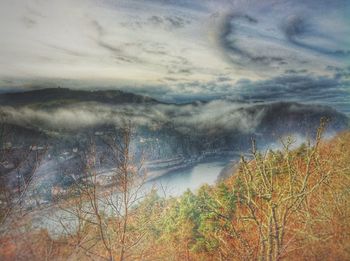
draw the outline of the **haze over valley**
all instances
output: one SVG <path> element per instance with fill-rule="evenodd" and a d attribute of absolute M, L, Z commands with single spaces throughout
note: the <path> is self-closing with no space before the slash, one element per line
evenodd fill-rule
<path fill-rule="evenodd" d="M 255 260 L 268 261 L 291 260 L 348 260 L 350 245 L 349 149 L 350 143 L 350 2 L 346 0 L 54 0 L 2 0 L 0 4 L 0 260 L 106 260 L 110 261 L 147 260 Z"/>

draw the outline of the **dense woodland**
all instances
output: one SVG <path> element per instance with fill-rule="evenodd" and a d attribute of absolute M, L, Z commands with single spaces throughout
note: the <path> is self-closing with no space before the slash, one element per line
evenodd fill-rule
<path fill-rule="evenodd" d="M 116 165 L 114 178 L 112 182 L 113 194 L 101 189 L 96 182 L 96 173 L 94 173 L 94 147 L 93 142 L 86 156 L 86 179 L 71 187 L 71 197 L 59 200 L 55 207 L 75 217 L 75 229 L 69 229 L 69 222 L 63 218 L 57 222 L 57 226 L 61 226 L 65 233 L 59 237 L 50 237 L 48 231 L 30 229 L 30 219 L 25 214 L 9 223 L 1 213 L 0 260 L 267 260 L 350 260 L 350 132 L 342 132 L 330 140 L 322 139 L 324 123 L 317 131 L 316 138 L 296 148 L 293 138 L 281 140 L 281 150 L 257 151 L 253 141 L 250 158 L 242 157 L 232 176 L 214 186 L 204 186 L 195 192 L 188 191 L 178 198 L 167 197 L 166 191 L 155 191 L 145 194 L 141 192 L 142 181 L 139 164 L 133 161 L 133 154 L 129 151 L 130 133 L 127 129 L 123 138 L 117 142 L 111 141 L 110 146 Z"/>

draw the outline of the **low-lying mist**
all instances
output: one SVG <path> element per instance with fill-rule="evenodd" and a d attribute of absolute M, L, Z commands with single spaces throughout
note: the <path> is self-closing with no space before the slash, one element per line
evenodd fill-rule
<path fill-rule="evenodd" d="M 240 104 L 223 100 L 216 100 L 209 102 L 199 102 L 185 105 L 165 104 L 135 104 L 109 105 L 93 102 L 75 104 L 47 110 L 31 108 L 30 106 L 18 107 L 4 106 L 0 107 L 5 122 L 29 128 L 54 131 L 75 131 L 86 128 L 92 128 L 104 125 L 111 125 L 120 126 L 127 122 L 131 122 L 135 126 L 142 126 L 156 129 L 166 125 L 171 127 L 182 133 L 216 133 L 231 131 L 237 131 L 241 133 L 251 133 L 258 131 L 258 127 L 267 124 L 274 126 L 278 123 L 282 126 L 290 126 L 296 129 L 303 121 L 307 125 L 311 122 L 318 121 L 322 117 L 326 117 L 332 120 L 332 125 L 336 130 L 347 126 L 347 117 L 327 106 L 290 103 L 270 103 Z"/>

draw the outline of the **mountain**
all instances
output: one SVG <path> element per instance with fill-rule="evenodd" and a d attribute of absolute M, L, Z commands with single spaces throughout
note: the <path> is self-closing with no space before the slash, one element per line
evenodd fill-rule
<path fill-rule="evenodd" d="M 120 138 L 120 129 L 125 121 L 131 122 L 135 129 L 132 144 L 136 157 L 145 157 L 150 171 L 154 171 L 156 177 L 174 169 L 192 166 L 202 161 L 220 158 L 227 161 L 250 149 L 252 137 L 256 140 L 258 148 L 264 149 L 286 135 L 304 136 L 313 137 L 322 117 L 329 119 L 328 135 L 348 128 L 349 120 L 345 115 L 328 106 L 287 102 L 266 103 L 260 102 L 245 104 L 223 99 L 204 102 L 199 101 L 188 104 L 179 104 L 163 103 L 151 98 L 119 91 L 79 91 L 59 88 L 0 95 L 0 152 L 7 152 L 7 158 L 0 158 L 0 173 L 5 175 L 14 188 L 18 182 L 16 175 L 12 175 L 13 167 L 21 160 L 21 156 L 28 153 L 34 157 L 39 149 L 46 152 L 44 160 L 39 172 L 41 176 L 40 186 L 47 188 L 57 185 L 65 187 L 72 183 L 71 176 L 78 177 L 83 173 L 82 159 L 94 139 L 101 169 L 110 169 L 114 160 L 105 141 L 106 137 Z M 32 166 L 27 166 L 25 177 L 30 177 Z M 50 190 L 44 188 L 45 193 L 50 196 Z M 232 169 L 231 164 L 227 169 Z"/>
<path fill-rule="evenodd" d="M 286 134 L 313 134 L 323 116 L 330 120 L 328 132 L 335 132 L 348 128 L 349 119 L 345 115 L 327 106 L 302 104 L 293 102 L 264 103 L 260 102 L 249 104 L 238 103 L 226 100 L 218 100 L 207 102 L 194 102 L 190 104 L 179 104 L 163 103 L 149 97 L 134 94 L 120 91 L 94 91 L 72 90 L 65 88 L 50 88 L 18 93 L 0 94 L 0 109 L 3 120 L 11 134 L 13 142 L 24 144 L 26 140 L 30 143 L 45 138 L 62 150 L 66 147 L 73 147 L 77 140 L 86 139 L 87 135 L 112 132 L 126 120 L 132 122 L 137 130 L 136 135 L 139 145 L 150 152 L 153 158 L 170 157 L 175 154 L 200 154 L 204 151 L 213 150 L 245 150 L 250 144 L 251 137 L 255 137 L 262 144 L 267 144 Z"/>
<path fill-rule="evenodd" d="M 98 102 L 108 104 L 143 103 L 156 103 L 156 100 L 146 96 L 142 96 L 117 90 L 88 91 L 76 90 L 65 88 L 47 88 L 43 89 L 35 90 L 25 92 L 21 92 L 0 94 L 0 105 L 7 106 L 31 106 L 37 108 L 52 108 L 82 102 Z"/>
<path fill-rule="evenodd" d="M 53 88 L 17 93 L 0 94 L 0 107 L 5 123 L 13 134 L 13 142 L 41 140 L 52 143 L 60 151 L 71 149 L 82 141 L 86 141 L 88 136 L 98 136 L 113 132 L 126 120 L 131 121 L 137 130 L 135 137 L 138 146 L 149 153 L 151 158 L 155 159 L 172 157 L 177 154 L 188 155 L 199 155 L 206 151 L 230 150 L 243 151 L 249 148 L 252 136 L 263 146 L 275 141 L 282 136 L 290 134 L 307 134 L 311 136 L 319 125 L 321 117 L 329 119 L 328 133 L 333 133 L 346 129 L 349 125 L 349 119 L 343 114 L 328 106 L 290 102 L 262 103 L 243 104 L 227 100 L 217 100 L 206 102 L 194 102 L 190 104 L 178 104 L 164 103 L 148 97 L 120 91 L 92 91 L 72 90 L 64 88 Z"/>

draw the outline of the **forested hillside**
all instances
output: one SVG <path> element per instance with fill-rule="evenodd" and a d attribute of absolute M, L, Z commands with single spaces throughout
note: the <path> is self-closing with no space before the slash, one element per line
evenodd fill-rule
<path fill-rule="evenodd" d="M 350 260 L 350 226 L 349 188 L 350 182 L 350 154 L 349 150 L 350 140 L 350 133 L 342 133 L 330 141 L 317 143 L 313 146 L 304 145 L 294 150 L 290 150 L 290 141 L 285 141 L 283 150 L 265 153 L 254 152 L 252 162 L 242 158 L 238 171 L 230 178 L 214 187 L 204 186 L 196 193 L 187 192 L 181 198 L 168 200 L 165 212 L 162 216 L 157 249 L 152 253 L 159 253 L 162 260 Z"/>
<path fill-rule="evenodd" d="M 316 139 L 295 149 L 293 137 L 282 141 L 280 150 L 256 151 L 253 142 L 250 159 L 242 157 L 234 174 L 226 180 L 214 186 L 204 186 L 194 193 L 188 191 L 178 198 L 166 198 L 166 191 L 154 191 L 144 196 L 142 200 L 114 215 L 102 209 L 97 197 L 103 197 L 96 192 L 94 185 L 84 188 L 78 187 L 80 196 L 60 204 L 60 208 L 75 214 L 78 219 L 78 228 L 73 232 L 66 229 L 66 234 L 52 239 L 46 231 L 19 229 L 14 232 L 4 234 L 1 239 L 0 260 L 7 260 L 350 260 L 350 254 L 350 149 L 350 132 L 344 132 L 329 140 L 322 140 L 323 125 L 318 130 Z M 88 214 L 84 213 L 81 199 L 84 192 L 94 211 Z M 130 198 L 126 188 L 124 200 Z M 131 179 L 124 179 L 121 183 L 125 185 Z M 65 222 L 58 222 L 56 226 L 62 226 Z"/>

